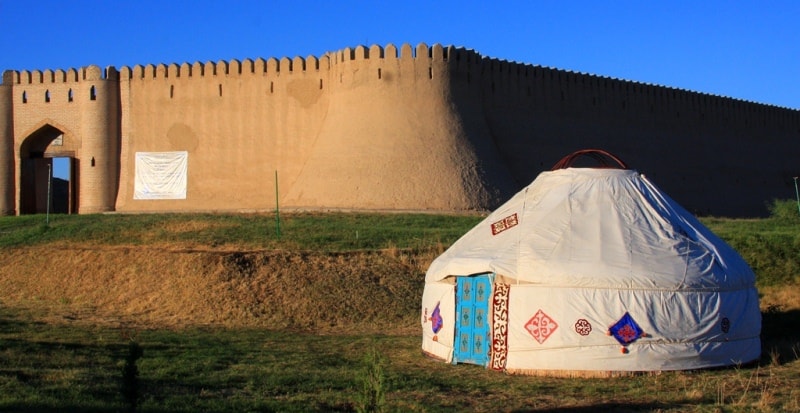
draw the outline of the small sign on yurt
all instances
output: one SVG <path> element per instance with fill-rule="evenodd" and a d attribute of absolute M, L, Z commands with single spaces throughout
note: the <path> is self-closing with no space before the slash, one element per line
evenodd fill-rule
<path fill-rule="evenodd" d="M 645 177 L 608 152 L 589 149 L 565 157 L 475 226 L 432 262 L 426 274 L 422 305 L 422 349 L 428 356 L 452 363 L 471 363 L 510 373 L 569 376 L 600 376 L 629 373 L 706 368 L 747 363 L 759 359 L 761 320 L 754 273 L 740 255 Z M 573 167 L 578 157 L 593 157 L 598 167 Z"/>

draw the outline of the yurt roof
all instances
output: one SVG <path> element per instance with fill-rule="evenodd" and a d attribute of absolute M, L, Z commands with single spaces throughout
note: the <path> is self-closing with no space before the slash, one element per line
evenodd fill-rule
<path fill-rule="evenodd" d="M 451 276 L 462 276 L 491 272 L 519 283 L 533 283 L 557 287 L 573 286 L 628 289 L 703 290 L 735 289 L 754 284 L 754 273 L 738 254 L 644 176 L 615 158 L 619 166 L 574 167 L 575 153 L 562 160 L 550 171 L 543 172 L 531 183 L 473 228 L 433 262 L 426 275 L 426 282 L 436 282 Z M 596 157 L 598 152 L 591 149 L 588 153 Z"/>

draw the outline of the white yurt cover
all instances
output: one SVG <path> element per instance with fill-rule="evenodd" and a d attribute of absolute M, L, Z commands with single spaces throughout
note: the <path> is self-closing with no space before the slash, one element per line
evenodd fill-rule
<path fill-rule="evenodd" d="M 489 368 L 514 372 L 561 370 L 629 372 L 693 369 L 744 363 L 759 359 L 761 318 L 754 274 L 739 254 L 634 169 L 564 168 L 541 173 L 535 180 L 462 237 L 432 263 L 426 274 L 422 305 L 423 351 L 452 363 L 456 322 L 456 278 L 490 273 L 494 283 L 490 298 L 491 326 L 488 336 Z"/>

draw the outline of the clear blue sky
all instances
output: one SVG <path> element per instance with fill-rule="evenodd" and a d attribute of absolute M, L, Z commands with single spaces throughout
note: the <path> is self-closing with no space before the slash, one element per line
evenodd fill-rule
<path fill-rule="evenodd" d="M 800 109 L 800 1 L 685 1 L 661 2 L 639 1 L 429 1 L 302 1 L 232 0 L 226 1 L 142 0 L 128 1 L 106 0 L 0 0 L 0 69 L 28 70 L 79 67 L 91 64 L 120 67 L 147 64 L 316 55 L 358 45 L 420 43 L 462 46 L 497 58 L 698 91 L 791 108 Z"/>
<path fill-rule="evenodd" d="M 150 64 L 317 55 L 359 45 L 417 43 L 453 45 L 475 50 L 484 56 L 696 91 L 800 110 L 800 1 L 785 0 L 771 1 L 508 1 L 375 1 L 161 0 L 118 1 L 114 0 L 0 0 L 0 70 L 68 69 L 92 64 L 117 67 Z"/>

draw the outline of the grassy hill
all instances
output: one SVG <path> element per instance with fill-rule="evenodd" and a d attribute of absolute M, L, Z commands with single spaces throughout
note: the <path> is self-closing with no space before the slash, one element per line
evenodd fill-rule
<path fill-rule="evenodd" d="M 753 220 L 703 218 L 703 222 L 738 250 L 756 271 L 763 317 L 763 358 L 753 367 L 625 378 L 573 380 L 508 376 L 469 365 L 452 366 L 427 360 L 419 352 L 419 310 L 425 270 L 435 257 L 482 218 L 476 215 L 376 214 L 348 213 L 268 215 L 116 215 L 0 217 L 0 411 L 119 411 L 125 404 L 120 375 L 130 342 L 145 350 L 139 365 L 140 411 L 352 411 L 361 409 L 369 392 L 362 375 L 377 368 L 387 411 L 605 410 L 626 411 L 800 411 L 800 334 L 796 328 L 800 313 L 800 223 L 793 203 L 775 203 L 772 218 Z M 364 363 L 372 348 L 381 355 Z"/>
<path fill-rule="evenodd" d="M 431 260 L 480 218 L 475 216 L 343 214 L 297 214 L 280 217 L 260 215 L 207 215 L 122 215 L 54 216 L 46 226 L 42 216 L 11 217 L 1 218 L 0 301 L 8 304 L 47 307 L 53 316 L 95 323 L 115 323 L 148 327 L 212 325 L 303 329 L 389 331 L 415 329 L 425 271 Z"/>
<path fill-rule="evenodd" d="M 310 329 L 415 329 L 425 271 L 432 260 L 483 217 L 475 215 L 380 214 L 350 213 L 299 213 L 280 216 L 203 214 L 137 215 L 25 216 L 0 218 L 0 303 L 44 306 L 71 317 L 97 322 L 117 320 L 121 323 L 154 326 L 220 325 Z M 740 252 L 756 271 L 765 306 L 794 307 L 798 301 L 787 296 L 800 281 L 800 222 L 792 203 L 775 203 L 773 218 L 753 220 L 706 218 L 703 222 Z"/>

